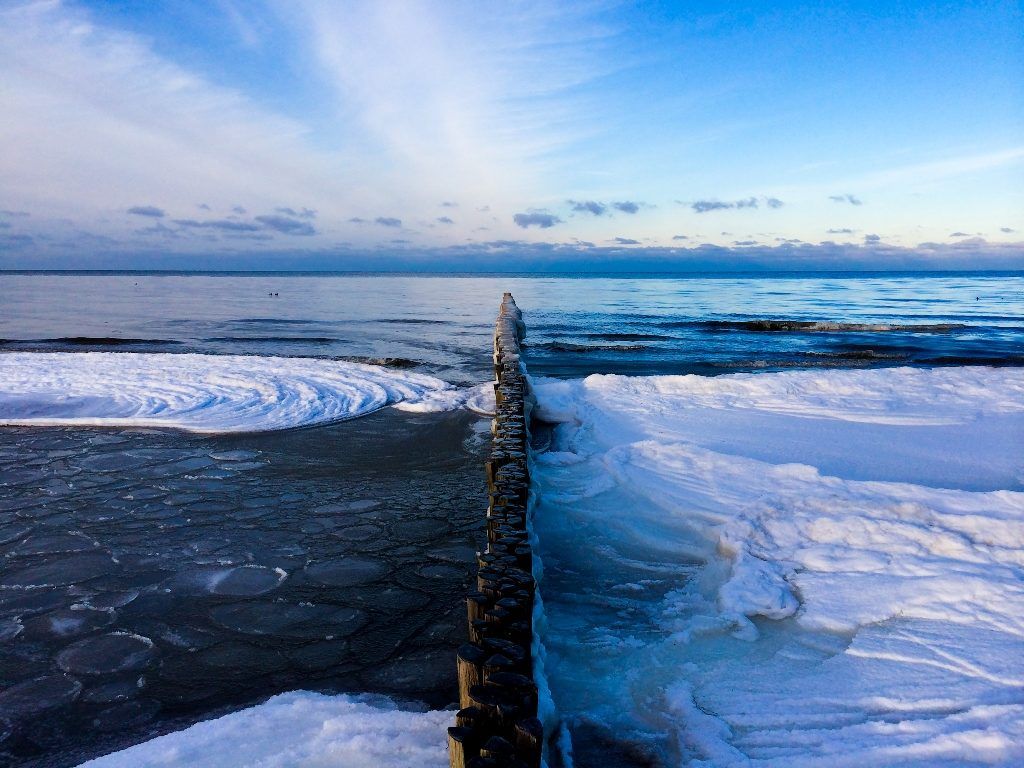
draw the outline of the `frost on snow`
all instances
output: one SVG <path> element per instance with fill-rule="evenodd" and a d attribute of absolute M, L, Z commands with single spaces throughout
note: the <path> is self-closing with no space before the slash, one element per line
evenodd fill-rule
<path fill-rule="evenodd" d="M 1015 765 L 1024 762 L 1024 388 L 1024 370 L 974 367 L 648 377 L 593 376 L 579 381 L 536 380 L 540 416 L 559 423 L 550 453 L 538 456 L 535 524 L 548 572 L 545 580 L 547 668 L 556 704 L 575 726 L 624 735 L 683 765 Z"/>

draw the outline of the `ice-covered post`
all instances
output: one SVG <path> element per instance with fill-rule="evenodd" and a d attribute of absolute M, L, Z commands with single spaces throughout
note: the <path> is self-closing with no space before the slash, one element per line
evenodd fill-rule
<path fill-rule="evenodd" d="M 476 589 L 466 599 L 469 642 L 458 648 L 457 660 L 460 706 L 455 725 L 447 730 L 451 768 L 472 768 L 477 765 L 538 767 L 541 761 L 543 730 L 537 716 L 537 688 L 532 678 L 532 622 L 535 587 L 532 556 L 527 529 L 529 479 L 529 414 L 532 397 L 519 351 L 525 331 L 522 315 L 510 293 L 504 294 L 495 326 L 493 355 L 496 410 L 492 426 L 493 441 L 486 468 L 489 501 L 486 519 L 487 549 L 479 553 Z"/>

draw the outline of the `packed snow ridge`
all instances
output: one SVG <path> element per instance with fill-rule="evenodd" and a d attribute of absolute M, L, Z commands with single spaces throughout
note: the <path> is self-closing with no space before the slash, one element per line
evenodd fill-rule
<path fill-rule="evenodd" d="M 358 363 L 310 358 L 147 353 L 28 353 L 0 353 L 0 425 L 39 426 L 162 427 L 205 433 L 268 431 L 315 425 L 361 416 L 390 405 L 413 411 L 443 411 L 465 407 L 482 413 L 493 407 L 484 388 L 459 389 L 439 379 L 426 375 Z"/>
<path fill-rule="evenodd" d="M 447 767 L 446 731 L 453 714 L 449 711 L 403 711 L 382 696 L 329 696 L 301 691 L 279 695 L 258 706 L 235 712 L 85 763 L 82 768 L 156 768 L 160 767 L 221 768 L 228 766 L 258 766 L 262 768 L 406 768 L 410 766 L 437 768 Z"/>
<path fill-rule="evenodd" d="M 578 381 L 535 380 L 540 417 L 558 423 L 551 451 L 537 456 L 535 524 L 548 570 L 546 581 L 548 670 L 554 698 L 569 722 L 636 739 L 677 765 L 732 766 L 1024 765 L 1024 477 L 1024 369 L 973 367 L 651 377 L 592 376 Z"/>

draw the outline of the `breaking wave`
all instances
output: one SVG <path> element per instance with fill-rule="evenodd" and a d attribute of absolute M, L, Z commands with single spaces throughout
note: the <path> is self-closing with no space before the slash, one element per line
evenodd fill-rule
<path fill-rule="evenodd" d="M 390 405 L 414 411 L 442 411 L 468 407 L 479 412 L 487 408 L 476 389 L 460 389 L 431 376 L 358 363 L 310 358 L 188 354 L 83 352 L 63 353 L 12 352 L 0 355 L 0 426 L 35 426 L 164 427 L 202 433 L 271 431 L 322 424 L 361 416 Z"/>

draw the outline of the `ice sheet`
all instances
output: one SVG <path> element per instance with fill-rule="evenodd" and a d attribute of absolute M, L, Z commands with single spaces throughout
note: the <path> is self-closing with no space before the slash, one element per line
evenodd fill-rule
<path fill-rule="evenodd" d="M 82 764 L 91 768 L 156 768 L 160 766 L 199 768 L 226 768 L 248 766 L 264 768 L 394 768 L 448 766 L 445 736 L 454 714 L 448 711 L 404 712 L 382 697 L 330 696 L 301 691 L 279 695 L 262 704 L 190 727 Z"/>
<path fill-rule="evenodd" d="M 535 475 L 540 499 L 534 515 L 546 571 L 548 672 L 556 703 L 578 734 L 605 732 L 682 765 L 1015 765 L 1024 755 L 1024 492 L 1024 372 L 1019 369 L 952 368 L 770 373 L 714 377 L 593 377 L 573 382 L 535 381 L 540 416 L 559 422 L 551 453 L 539 456 Z"/>
<path fill-rule="evenodd" d="M 487 409 L 480 388 L 459 389 L 435 377 L 383 367 L 323 359 L 222 355 L 99 352 L 93 353 L 0 353 L 0 425 L 59 426 L 118 426 L 165 427 L 205 433 L 263 431 L 307 426 L 361 416 L 391 404 L 416 411 L 435 411 L 469 407 L 478 411 Z"/>

